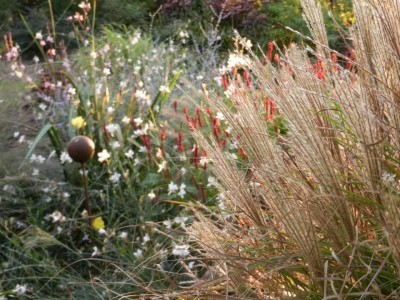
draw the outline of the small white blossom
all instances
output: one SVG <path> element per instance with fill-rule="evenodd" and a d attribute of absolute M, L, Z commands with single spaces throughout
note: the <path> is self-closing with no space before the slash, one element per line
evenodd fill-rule
<path fill-rule="evenodd" d="M 129 124 L 130 122 L 130 118 L 126 116 L 124 116 L 122 120 L 123 123 L 125 124 Z"/>
<path fill-rule="evenodd" d="M 35 39 L 40 40 L 44 39 L 43 38 L 43 36 L 41 32 L 37 32 L 35 35 Z"/>
<path fill-rule="evenodd" d="M 167 229 L 171 229 L 173 224 L 174 223 L 169 220 L 165 220 L 164 222 L 163 220 L 163 225 L 165 225 Z"/>
<path fill-rule="evenodd" d="M 35 168 L 34 167 L 32 174 L 32 176 L 38 176 L 39 174 L 39 169 Z"/>
<path fill-rule="evenodd" d="M 185 228 L 186 226 L 185 222 L 188 220 L 188 217 L 175 217 L 174 219 L 174 223 L 179 225 L 180 227 Z"/>
<path fill-rule="evenodd" d="M 216 119 L 218 119 L 222 121 L 225 120 L 225 117 L 222 112 L 217 112 L 216 117 Z"/>
<path fill-rule="evenodd" d="M 132 159 L 134 154 L 134 151 L 131 149 L 130 149 L 126 152 L 125 153 L 125 157 L 129 159 Z"/>
<path fill-rule="evenodd" d="M 117 172 L 116 172 L 109 178 L 112 183 L 117 184 L 120 180 L 121 174 Z"/>
<path fill-rule="evenodd" d="M 136 258 L 139 258 L 143 256 L 143 250 L 142 249 L 138 249 L 133 253 Z"/>
<path fill-rule="evenodd" d="M 68 163 L 72 163 L 72 159 L 67 152 L 65 152 L 65 151 L 61 153 L 60 158 L 61 164 Z"/>
<path fill-rule="evenodd" d="M 169 87 L 162 85 L 161 85 L 159 89 L 160 92 L 165 93 L 170 93 L 171 92 L 169 88 Z"/>
<path fill-rule="evenodd" d="M 45 160 L 45 158 L 41 155 L 32 154 L 30 158 L 30 162 L 34 163 L 43 164 Z"/>
<path fill-rule="evenodd" d="M 168 195 L 169 195 L 175 192 L 179 189 L 178 185 L 171 181 L 168 186 Z"/>
<path fill-rule="evenodd" d="M 203 167 L 205 167 L 207 163 L 209 163 L 213 160 L 204 156 L 202 156 L 201 158 L 200 156 L 199 164 Z"/>
<path fill-rule="evenodd" d="M 143 153 L 147 153 L 147 148 L 144 146 L 140 146 L 139 148 L 139 152 Z"/>
<path fill-rule="evenodd" d="M 122 232 L 117 236 L 122 239 L 126 239 L 128 235 L 128 233 L 124 231 Z"/>
<path fill-rule="evenodd" d="M 142 118 L 138 117 L 139 118 L 135 118 L 134 121 L 135 125 L 138 126 L 143 123 L 143 122 Z"/>
<path fill-rule="evenodd" d="M 111 124 L 106 125 L 106 128 L 107 132 L 113 136 L 115 132 L 117 132 L 119 128 L 119 125 L 114 123 L 109 123 Z"/>
<path fill-rule="evenodd" d="M 97 247 L 98 246 L 95 246 L 91 249 L 93 249 L 93 251 L 91 255 L 92 257 L 96 256 L 100 254 L 100 252 Z"/>
<path fill-rule="evenodd" d="M 121 147 L 121 145 L 118 141 L 114 141 L 111 143 L 111 147 L 114 149 L 117 149 Z"/>
<path fill-rule="evenodd" d="M 161 162 L 162 163 L 158 165 L 158 169 L 157 172 L 159 173 L 163 171 L 164 170 L 166 170 L 167 164 L 167 163 L 165 160 Z"/>
<path fill-rule="evenodd" d="M 150 241 L 151 240 L 148 234 L 147 235 L 147 232 L 143 238 L 143 244 Z"/>
<path fill-rule="evenodd" d="M 106 149 L 103 149 L 101 153 L 100 151 L 98 154 L 98 160 L 101 164 L 102 163 L 110 158 L 111 155 L 110 154 Z"/>
<path fill-rule="evenodd" d="M 150 200 L 154 200 L 156 196 L 154 192 L 152 190 L 149 194 L 148 192 L 148 195 L 147 195 Z"/>
<path fill-rule="evenodd" d="M 179 188 L 179 192 L 178 195 L 179 195 L 181 199 L 183 199 L 186 193 L 185 189 L 186 187 L 187 186 L 183 183 L 182 183 Z"/>
<path fill-rule="evenodd" d="M 25 294 L 27 292 L 27 288 L 26 285 L 23 285 L 17 284 L 13 290 L 12 291 L 14 294 L 21 295 Z"/>
<path fill-rule="evenodd" d="M 189 251 L 190 246 L 186 244 L 187 245 L 175 245 L 173 251 L 172 249 L 172 254 L 176 256 L 181 256 L 181 257 L 189 255 L 190 252 Z"/>

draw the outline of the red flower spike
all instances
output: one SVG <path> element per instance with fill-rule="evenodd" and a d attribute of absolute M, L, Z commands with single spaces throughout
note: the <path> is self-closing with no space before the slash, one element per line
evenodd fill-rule
<path fill-rule="evenodd" d="M 274 44 L 271 42 L 269 42 L 268 45 L 267 60 L 270 61 L 271 61 L 272 57 L 272 53 L 274 48 Z"/>
<path fill-rule="evenodd" d="M 267 98 L 264 102 L 264 104 L 266 112 L 266 117 L 267 121 L 269 121 L 273 120 L 275 108 L 275 105 L 271 99 Z"/>
<path fill-rule="evenodd" d="M 185 150 L 183 145 L 182 132 L 178 132 L 177 143 L 178 151 L 180 152 L 184 152 Z"/>
<path fill-rule="evenodd" d="M 174 100 L 173 103 L 173 107 L 175 112 L 177 112 L 177 108 L 178 104 L 177 100 Z"/>
<path fill-rule="evenodd" d="M 163 157 L 165 157 L 164 141 L 166 137 L 166 130 L 164 127 L 161 131 L 160 136 L 160 146 L 161 152 Z"/>
<path fill-rule="evenodd" d="M 200 108 L 196 108 L 197 121 L 200 128 L 201 126 L 202 128 L 203 124 L 201 118 L 201 112 Z"/>
<path fill-rule="evenodd" d="M 274 56 L 274 60 L 277 64 L 279 67 L 280 63 L 280 59 L 278 54 L 275 54 Z"/>
<path fill-rule="evenodd" d="M 243 74 L 243 76 L 245 80 L 247 87 L 250 87 L 250 81 L 249 74 L 246 69 Z"/>
<path fill-rule="evenodd" d="M 245 153 L 242 147 L 240 146 L 239 145 L 238 150 L 239 156 L 244 160 L 246 157 Z"/>
<path fill-rule="evenodd" d="M 194 145 L 193 154 L 193 163 L 196 169 L 197 167 L 198 169 L 199 159 L 199 149 L 197 145 Z"/>
<path fill-rule="evenodd" d="M 221 79 L 222 86 L 225 91 L 228 90 L 228 81 L 225 75 L 223 75 L 222 74 Z"/>
<path fill-rule="evenodd" d="M 106 128 L 106 126 L 107 125 L 103 124 L 103 128 L 106 140 L 107 140 L 109 143 L 111 139 L 109 133 Z"/>

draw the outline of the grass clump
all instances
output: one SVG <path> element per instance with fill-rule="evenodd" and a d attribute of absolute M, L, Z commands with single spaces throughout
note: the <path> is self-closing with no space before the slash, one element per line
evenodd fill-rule
<path fill-rule="evenodd" d="M 353 60 L 330 49 L 319 5 L 311 0 L 303 0 L 301 4 L 317 50 L 294 44 L 282 51 L 277 50 L 275 58 L 267 54 L 265 62 L 239 51 L 231 59 L 234 69 L 225 97 L 211 92 L 209 97 L 212 107 L 223 114 L 246 157 L 244 161 L 232 160 L 218 142 L 197 131 L 193 134 L 212 160 L 211 168 L 216 177 L 223 209 L 217 213 L 210 211 L 208 216 L 197 212 L 197 220 L 189 229 L 190 236 L 201 244 L 209 259 L 215 261 L 214 269 L 218 278 L 209 285 L 219 284 L 221 293 L 230 293 L 246 299 L 262 299 L 268 296 L 335 299 L 350 297 L 389 299 L 399 297 L 399 198 L 399 90 L 397 84 L 399 77 L 398 1 L 354 1 L 355 24 L 352 28 L 350 37 L 353 42 Z M 284 119 L 288 130 L 283 132 L 275 125 L 272 134 L 269 123 L 278 116 Z M 271 102 L 275 108 L 271 119 Z M 214 292 L 207 284 L 202 287 Z"/>

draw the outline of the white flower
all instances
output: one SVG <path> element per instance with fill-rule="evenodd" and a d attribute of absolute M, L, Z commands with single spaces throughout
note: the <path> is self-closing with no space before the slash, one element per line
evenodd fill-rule
<path fill-rule="evenodd" d="M 183 183 L 182 183 L 179 188 L 179 192 L 178 194 L 181 198 L 182 199 L 183 199 L 185 194 L 186 194 L 185 187 L 186 189 L 186 185 Z"/>
<path fill-rule="evenodd" d="M 147 195 L 150 200 L 156 199 L 155 198 L 156 196 L 154 192 L 152 190 L 149 194 L 148 192 L 148 195 Z"/>
<path fill-rule="evenodd" d="M 212 176 L 209 176 L 208 179 L 207 187 L 210 187 L 215 186 L 216 182 L 216 178 Z"/>
<path fill-rule="evenodd" d="M 54 211 L 50 216 L 52 218 L 52 222 L 55 223 L 59 221 L 65 221 L 65 217 L 61 214 L 62 213 L 58 211 Z"/>
<path fill-rule="evenodd" d="M 91 255 L 93 257 L 100 254 L 100 252 L 97 247 L 98 246 L 95 246 L 91 249 L 93 249 L 93 251 Z"/>
<path fill-rule="evenodd" d="M 174 223 L 169 220 L 165 220 L 164 222 L 163 220 L 163 223 L 166 227 L 167 229 L 171 229 L 173 224 Z"/>
<path fill-rule="evenodd" d="M 35 39 L 40 40 L 44 39 L 43 38 L 43 36 L 41 32 L 37 32 L 35 35 Z"/>
<path fill-rule="evenodd" d="M 128 152 L 125 152 L 125 156 L 129 159 L 132 159 L 134 154 L 134 151 L 131 149 L 129 149 Z"/>
<path fill-rule="evenodd" d="M 190 246 L 186 244 L 187 245 L 175 245 L 173 251 L 172 249 L 172 254 L 176 256 L 185 256 L 189 255 L 190 252 L 189 251 Z"/>
<path fill-rule="evenodd" d="M 139 148 L 139 152 L 143 153 L 147 153 L 147 148 L 144 146 L 140 146 Z"/>
<path fill-rule="evenodd" d="M 200 158 L 199 162 L 202 167 L 205 167 L 207 163 L 209 163 L 213 160 L 204 156 L 203 156 L 201 157 Z"/>
<path fill-rule="evenodd" d="M 139 158 L 135 158 L 134 162 L 134 166 L 137 166 L 141 164 L 142 163 L 140 159 Z"/>
<path fill-rule="evenodd" d="M 148 95 L 147 95 L 145 90 L 138 89 L 135 93 L 135 97 L 139 100 L 147 101 L 148 97 Z"/>
<path fill-rule="evenodd" d="M 195 265 L 195 261 L 192 261 L 188 263 L 188 265 L 189 269 L 193 269 L 194 265 Z"/>
<path fill-rule="evenodd" d="M 34 167 L 32 174 L 32 176 L 38 176 L 39 174 L 39 169 L 35 168 Z"/>
<path fill-rule="evenodd" d="M 185 228 L 186 224 L 185 223 L 188 219 L 188 217 L 175 217 L 174 219 L 174 223 L 178 224 L 180 227 Z"/>
<path fill-rule="evenodd" d="M 136 258 L 138 258 L 142 257 L 143 253 L 143 250 L 142 249 L 138 249 L 133 253 Z"/>
<path fill-rule="evenodd" d="M 129 124 L 130 122 L 130 118 L 126 116 L 124 116 L 122 120 L 123 123 L 125 124 Z"/>
<path fill-rule="evenodd" d="M 178 185 L 171 181 L 168 186 L 168 195 L 169 195 L 175 192 L 179 189 Z"/>
<path fill-rule="evenodd" d="M 43 164 L 45 160 L 45 158 L 41 155 L 32 154 L 30 158 L 30 162 L 35 163 Z"/>
<path fill-rule="evenodd" d="M 143 122 L 142 118 L 138 117 L 139 118 L 135 118 L 134 121 L 135 125 L 138 126 L 143 123 Z"/>
<path fill-rule="evenodd" d="M 38 108 L 39 106 L 39 110 L 40 108 L 43 112 L 44 111 L 48 108 L 47 107 L 44 103 L 40 103 L 42 104 L 39 104 Z"/>
<path fill-rule="evenodd" d="M 104 76 L 108 76 L 112 73 L 111 72 L 109 68 L 104 68 L 103 70 L 103 74 Z"/>
<path fill-rule="evenodd" d="M 72 159 L 67 152 L 63 151 L 60 156 L 61 165 L 62 164 L 63 164 L 67 162 L 68 163 L 72 163 Z"/>
<path fill-rule="evenodd" d="M 15 288 L 12 291 L 14 294 L 21 295 L 25 294 L 27 292 L 27 288 L 26 285 L 23 285 L 17 284 Z"/>
<path fill-rule="evenodd" d="M 166 169 L 167 165 L 167 163 L 164 159 L 164 161 L 162 161 L 162 163 L 158 165 L 158 169 L 157 172 L 159 173 Z"/>
<path fill-rule="evenodd" d="M 232 69 L 234 67 L 239 66 L 245 66 L 249 64 L 250 63 L 250 59 L 246 56 L 234 54 L 230 54 L 227 65 L 228 70 Z"/>
<path fill-rule="evenodd" d="M 114 123 L 109 123 L 111 124 L 106 125 L 106 129 L 108 133 L 109 133 L 113 136 L 115 132 L 119 129 L 119 125 Z"/>
<path fill-rule="evenodd" d="M 384 183 L 388 185 L 393 185 L 391 186 L 395 185 L 396 180 L 396 176 L 395 174 L 391 174 L 387 172 L 383 172 L 382 177 L 383 184 Z"/>
<path fill-rule="evenodd" d="M 121 145 L 118 141 L 114 141 L 111 143 L 111 147 L 114 149 L 117 149 L 121 147 Z"/>
<path fill-rule="evenodd" d="M 148 234 L 147 235 L 147 232 L 143 238 L 143 244 L 150 241 L 151 240 Z"/>
<path fill-rule="evenodd" d="M 128 233 L 124 231 L 122 232 L 117 236 L 122 239 L 126 239 L 128 235 Z"/>
<path fill-rule="evenodd" d="M 121 174 L 117 172 L 116 172 L 109 178 L 112 183 L 117 184 L 120 180 Z"/>
<path fill-rule="evenodd" d="M 107 113 L 111 115 L 115 110 L 115 108 L 110 106 L 111 107 L 107 107 Z"/>
<path fill-rule="evenodd" d="M 98 154 L 99 159 L 98 157 L 98 160 L 101 164 L 102 163 L 110 158 L 111 155 L 110 154 L 106 149 L 103 149 L 101 153 L 100 151 Z"/>
<path fill-rule="evenodd" d="M 19 132 L 14 132 L 13 136 L 14 138 L 18 138 L 20 134 Z"/>
<path fill-rule="evenodd" d="M 216 119 L 218 119 L 222 121 L 225 120 L 225 117 L 222 112 L 217 112 L 216 117 Z"/>
<path fill-rule="evenodd" d="M 162 85 L 161 85 L 159 89 L 160 92 L 165 93 L 170 93 L 171 92 L 169 88 L 169 87 Z"/>

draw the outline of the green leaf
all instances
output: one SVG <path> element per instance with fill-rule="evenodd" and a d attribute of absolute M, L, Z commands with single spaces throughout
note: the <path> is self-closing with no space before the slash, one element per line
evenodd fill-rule
<path fill-rule="evenodd" d="M 151 110 L 150 111 L 154 113 L 154 117 L 156 118 L 158 113 L 160 112 L 163 106 L 168 99 L 169 99 L 170 93 L 164 93 L 158 92 L 151 106 Z M 180 71 L 178 71 L 170 81 L 168 85 L 169 90 L 172 92 L 176 83 L 182 71 L 181 69 Z M 157 105 L 159 105 L 159 110 L 160 111 L 156 112 L 154 110 Z M 150 118 L 150 114 L 149 112 L 149 116 Z"/>
<path fill-rule="evenodd" d="M 52 125 L 48 123 L 45 125 L 44 125 L 38 134 L 29 148 L 27 153 L 23 161 L 20 166 L 20 168 L 24 165 L 27 159 L 29 158 L 39 142 L 40 142 L 43 137 L 52 127 Z"/>

